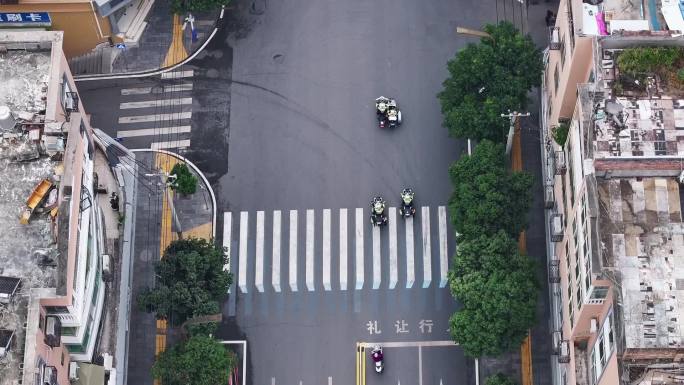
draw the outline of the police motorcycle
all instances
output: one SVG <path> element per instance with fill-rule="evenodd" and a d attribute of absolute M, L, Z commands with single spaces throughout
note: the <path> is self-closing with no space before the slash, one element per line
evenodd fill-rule
<path fill-rule="evenodd" d="M 375 99 L 376 110 L 376 114 L 379 124 L 379 128 L 384 128 L 387 126 L 391 127 L 395 127 L 399 124 L 401 124 L 401 112 L 397 106 L 396 100 L 382 96 Z"/>
<path fill-rule="evenodd" d="M 399 212 L 402 217 L 407 218 L 415 216 L 416 209 L 414 205 L 414 200 L 415 194 L 411 188 L 404 188 L 401 193 L 401 201 L 402 199 L 401 206 Z"/>
<path fill-rule="evenodd" d="M 382 373 L 384 368 L 383 352 L 381 347 L 378 345 L 376 345 L 371 352 L 371 357 L 375 364 L 375 369 L 376 373 Z"/>
<path fill-rule="evenodd" d="M 387 224 L 388 219 L 385 214 L 385 210 L 386 204 L 384 200 L 381 196 L 376 196 L 371 203 L 371 214 L 370 219 L 373 226 L 382 226 Z"/>

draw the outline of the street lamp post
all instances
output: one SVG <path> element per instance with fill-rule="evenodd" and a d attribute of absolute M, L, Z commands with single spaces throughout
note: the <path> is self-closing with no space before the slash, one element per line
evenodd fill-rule
<path fill-rule="evenodd" d="M 508 133 L 506 147 L 506 155 L 510 155 L 510 152 L 512 147 L 512 143 L 515 127 L 519 117 L 526 117 L 530 115 L 530 112 L 520 113 L 514 110 L 511 114 L 510 110 L 508 114 L 501 114 L 501 118 L 508 118 L 510 121 L 509 131 Z"/>
<path fill-rule="evenodd" d="M 173 219 L 177 229 L 177 234 L 179 238 L 182 238 L 182 229 L 181 224 L 177 215 L 170 190 L 170 188 L 176 180 L 177 176 L 176 174 L 169 174 L 165 172 L 160 173 L 148 173 L 144 176 L 151 177 L 160 177 L 162 181 L 162 185 L 164 186 L 164 191 L 166 195 L 168 203 L 171 209 Z"/>

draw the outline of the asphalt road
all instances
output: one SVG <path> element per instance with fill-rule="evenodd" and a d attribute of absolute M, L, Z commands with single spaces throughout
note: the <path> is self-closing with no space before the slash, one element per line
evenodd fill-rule
<path fill-rule="evenodd" d="M 220 81 L 226 80 L 228 63 L 216 58 L 231 50 L 230 98 L 229 129 L 227 135 L 206 135 L 207 148 L 224 148 L 212 142 L 227 139 L 227 165 L 200 157 L 217 191 L 220 211 L 233 212 L 232 234 L 238 233 L 237 217 L 241 210 L 253 214 L 263 209 L 267 216 L 274 210 L 299 210 L 302 226 L 304 209 L 330 209 L 366 207 L 372 196 L 382 194 L 394 205 L 402 188 L 410 185 L 417 193 L 418 204 L 433 207 L 445 205 L 451 192 L 447 168 L 466 149 L 464 143 L 448 138 L 436 96 L 447 73 L 446 62 L 472 38 L 455 35 L 456 26 L 478 28 L 486 22 L 496 21 L 496 1 L 432 0 L 428 2 L 351 0 L 304 2 L 237 2 L 228 26 L 208 48 L 206 56 L 191 64 Z M 252 286 L 247 294 L 233 290 L 235 317 L 223 324 L 218 336 L 230 339 L 245 337 L 248 341 L 248 384 L 348 384 L 354 381 L 356 342 L 449 341 L 448 319 L 457 306 L 447 290 L 434 283 L 424 290 L 419 283 L 409 290 L 404 287 L 371 289 L 368 284 L 361 290 L 323 290 L 317 280 L 316 291 L 256 292 Z M 425 347 L 386 348 L 387 371 L 378 377 L 368 366 L 367 384 L 474 384 L 472 365 L 457 347 Z M 375 120 L 374 100 L 379 94 L 397 98 L 405 123 L 395 130 L 380 130 Z M 420 321 L 433 323 L 431 333 L 419 329 Z M 373 268 L 369 264 L 370 242 L 366 241 L 366 271 Z M 253 245 L 254 225 L 250 221 L 249 240 Z M 299 233 L 300 251 L 306 242 Z M 266 243 L 266 272 L 270 245 Z M 382 267 L 386 266 L 386 253 L 383 248 Z M 250 265 L 255 251 L 249 246 Z M 456 248 L 450 240 L 449 255 Z M 319 259 L 319 241 L 314 252 Z M 433 243 L 437 226 L 432 225 Z M 234 234 L 231 245 L 238 249 Z M 400 331 L 405 321 L 407 334 Z M 305 274 L 300 261 L 299 275 Z M 239 272 L 235 260 L 232 271 Z"/>

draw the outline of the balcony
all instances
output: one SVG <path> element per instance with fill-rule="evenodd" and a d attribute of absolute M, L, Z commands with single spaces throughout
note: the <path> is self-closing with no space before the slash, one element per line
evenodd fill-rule
<path fill-rule="evenodd" d="M 550 216 L 550 236 L 552 242 L 558 242 L 562 241 L 564 233 L 563 226 L 563 221 L 562 214 L 555 213 Z"/>
<path fill-rule="evenodd" d="M 555 154 L 555 174 L 558 175 L 563 175 L 566 173 L 567 167 L 566 163 L 565 152 L 561 150 L 562 151 L 556 151 Z"/>
<path fill-rule="evenodd" d="M 554 189 L 554 187 L 551 183 L 550 185 L 546 185 L 544 188 L 544 205 L 546 209 L 549 209 L 553 207 L 555 202 Z"/>
<path fill-rule="evenodd" d="M 561 279 L 560 278 L 560 261 L 554 255 L 554 257 L 549 263 L 549 270 L 548 275 L 550 284 L 551 283 L 560 283 Z"/>
<path fill-rule="evenodd" d="M 560 33 L 559 27 L 550 27 L 549 30 L 549 49 L 552 50 L 558 50 L 561 48 Z"/>

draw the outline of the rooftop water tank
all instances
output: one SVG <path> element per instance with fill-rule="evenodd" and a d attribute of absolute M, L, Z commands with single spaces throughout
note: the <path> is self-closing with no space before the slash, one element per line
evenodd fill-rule
<path fill-rule="evenodd" d="M 16 122 L 8 106 L 0 105 L 0 129 L 5 130 L 10 130 L 14 128 Z"/>

